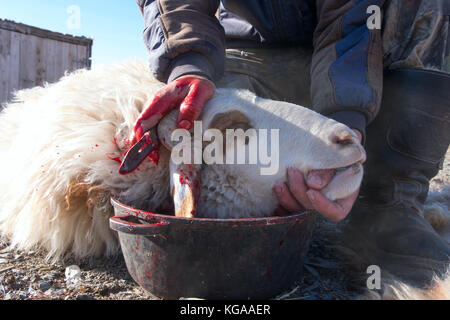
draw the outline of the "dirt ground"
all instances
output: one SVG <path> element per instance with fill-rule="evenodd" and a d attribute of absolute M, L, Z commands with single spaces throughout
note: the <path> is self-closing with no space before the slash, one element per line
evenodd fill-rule
<path fill-rule="evenodd" d="M 122 255 L 113 258 L 79 262 L 69 260 L 53 264 L 47 263 L 44 258 L 45 254 L 41 252 L 24 253 L 8 249 L 8 244 L 6 240 L 0 240 L 0 300 L 54 300 L 91 300 L 95 299 L 108 300 L 130 300 L 157 299 L 136 284 L 128 273 Z M 278 299 L 333 299 L 338 300 L 358 298 L 362 292 L 352 277 L 345 269 L 343 264 L 338 257 L 334 254 L 332 241 L 327 236 L 328 232 L 321 232 L 334 227 L 331 223 L 321 218 L 318 222 L 304 269 L 304 277 L 289 290 L 273 298 Z M 450 185 L 450 152 L 448 152 L 443 169 L 436 178 L 432 180 L 431 191 L 439 192 L 445 186 Z M 80 279 L 76 281 L 66 277 L 66 268 L 72 265 L 78 265 L 81 270 Z"/>

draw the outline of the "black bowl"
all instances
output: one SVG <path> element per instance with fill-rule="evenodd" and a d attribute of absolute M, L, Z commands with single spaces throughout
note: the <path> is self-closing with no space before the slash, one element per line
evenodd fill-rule
<path fill-rule="evenodd" d="M 236 219 L 191 219 L 151 213 L 132 208 L 116 200 L 112 199 L 116 217 L 110 218 L 110 227 L 118 233 L 123 253 L 129 273 L 138 284 L 155 296 L 166 299 L 178 299 L 182 297 L 213 299 L 267 299 L 291 288 L 296 281 L 301 279 L 304 259 L 309 248 L 316 217 L 316 213 L 310 212 L 283 217 Z"/>

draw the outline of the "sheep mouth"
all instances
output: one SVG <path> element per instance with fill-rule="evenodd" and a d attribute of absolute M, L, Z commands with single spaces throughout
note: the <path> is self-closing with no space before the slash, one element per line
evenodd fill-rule
<path fill-rule="evenodd" d="M 361 171 L 362 167 L 362 163 L 361 162 L 357 162 L 355 163 L 345 167 L 341 167 L 333 169 L 334 171 L 334 178 L 338 177 L 339 176 L 356 175 L 357 174 Z"/>
<path fill-rule="evenodd" d="M 330 169 L 331 172 L 327 172 L 332 176 L 329 182 L 322 192 L 330 201 L 334 201 L 338 199 L 343 199 L 352 194 L 359 188 L 362 180 L 363 175 L 363 171 L 362 160 L 347 166 Z"/>
<path fill-rule="evenodd" d="M 360 160 L 358 161 L 346 166 L 333 168 L 323 169 L 315 169 L 312 171 L 327 171 L 332 180 L 334 180 L 338 178 L 341 179 L 349 178 L 355 175 L 359 174 L 363 167 L 364 160 Z M 309 175 L 309 172 L 306 174 Z"/>
<path fill-rule="evenodd" d="M 359 174 L 363 167 L 362 165 L 366 160 L 366 156 L 364 153 L 359 159 L 346 166 L 340 167 L 330 168 L 331 171 L 332 169 L 334 173 L 333 175 L 334 177 L 344 175 L 355 175 Z"/>
<path fill-rule="evenodd" d="M 362 165 L 363 161 L 359 161 L 357 162 L 352 164 L 344 167 L 340 167 L 329 170 L 333 170 L 332 175 L 332 177 L 329 184 L 333 183 L 335 185 L 345 185 L 351 181 L 356 177 L 360 175 L 362 170 L 363 170 L 363 166 Z"/>

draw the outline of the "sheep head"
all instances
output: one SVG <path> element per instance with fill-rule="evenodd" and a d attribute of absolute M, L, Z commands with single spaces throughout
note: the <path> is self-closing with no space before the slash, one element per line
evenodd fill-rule
<path fill-rule="evenodd" d="M 345 198 L 359 188 L 363 174 L 362 164 L 365 160 L 365 152 L 353 130 L 344 125 L 306 108 L 290 103 L 260 98 L 246 90 L 218 89 L 215 95 L 205 106 L 199 120 L 201 124 L 200 142 L 192 143 L 190 147 L 193 155 L 197 150 L 203 157 L 204 162 L 191 164 L 171 164 L 171 186 L 177 215 L 189 217 L 195 216 L 224 218 L 271 215 L 277 203 L 271 189 L 276 182 L 284 180 L 288 168 L 297 168 L 306 176 L 311 170 L 334 169 L 335 174 L 331 182 L 322 192 L 330 200 Z M 177 144 L 172 141 L 172 134 L 176 127 L 177 111 L 173 111 L 161 121 L 158 128 L 158 134 L 163 145 L 174 152 Z M 214 157 L 224 161 L 213 163 L 207 159 L 213 141 L 223 147 L 214 149 Z M 228 129 L 234 131 L 238 129 L 247 134 L 239 137 L 232 137 L 235 143 L 228 141 Z M 245 152 L 245 163 L 240 162 L 237 147 L 239 138 Z M 254 206 L 244 203 L 254 197 Z M 250 154 L 255 157 L 252 163 Z M 214 139 L 210 138 L 212 129 Z M 221 141 L 217 141 L 221 133 Z M 268 158 L 271 162 L 268 166 Z"/>

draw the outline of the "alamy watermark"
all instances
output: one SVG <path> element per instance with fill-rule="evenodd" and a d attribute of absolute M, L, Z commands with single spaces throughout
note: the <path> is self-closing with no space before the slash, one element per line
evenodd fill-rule
<path fill-rule="evenodd" d="M 370 265 L 367 269 L 366 273 L 370 275 L 366 281 L 366 285 L 369 290 L 380 290 L 381 288 L 381 269 L 379 266 L 375 265 Z"/>
<path fill-rule="evenodd" d="M 372 5 L 367 8 L 367 9 L 366 13 L 371 15 L 370 16 L 367 20 L 366 24 L 369 30 L 380 30 L 381 28 L 381 20 L 382 22 L 381 15 L 381 8 L 377 5 Z"/>
<path fill-rule="evenodd" d="M 172 142 L 179 142 L 172 150 L 172 162 L 177 165 L 182 164 L 205 164 L 209 165 L 216 164 L 261 164 L 260 175 L 274 175 L 278 173 L 279 167 L 279 129 L 257 129 L 250 128 L 245 131 L 242 129 L 226 129 L 224 137 L 223 132 L 217 129 L 208 129 L 203 134 L 202 121 L 194 121 L 194 135 L 192 136 L 190 132 L 183 129 L 178 129 L 174 130 L 171 136 Z M 209 144 L 204 147 L 204 142 Z"/>
<path fill-rule="evenodd" d="M 68 17 L 66 21 L 67 28 L 70 30 L 77 30 L 81 29 L 81 8 L 77 5 L 72 5 L 68 7 L 67 7 L 66 11 L 69 16 Z"/>
<path fill-rule="evenodd" d="M 81 29 L 81 8 L 77 5 L 71 5 L 66 9 L 66 13 L 69 15 L 66 21 L 67 28 L 70 30 L 77 30 Z M 375 30 L 373 29 L 381 30 L 381 10 L 380 6 L 376 5 L 371 5 L 367 7 L 366 13 L 370 15 L 367 20 L 366 24 L 369 30 Z"/>

